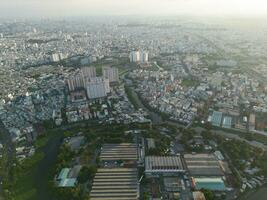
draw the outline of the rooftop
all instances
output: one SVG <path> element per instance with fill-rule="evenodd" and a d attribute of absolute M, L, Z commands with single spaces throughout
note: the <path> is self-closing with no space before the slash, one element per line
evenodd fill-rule
<path fill-rule="evenodd" d="M 187 167 L 191 175 L 196 176 L 222 176 L 223 174 L 218 161 L 214 155 L 212 154 L 185 154 L 184 156 Z"/>
<path fill-rule="evenodd" d="M 136 161 L 137 159 L 137 145 L 132 143 L 121 143 L 119 144 L 105 144 L 103 145 L 101 153 L 100 158 L 102 161 L 114 161 L 118 160 L 129 161 Z"/>
<path fill-rule="evenodd" d="M 138 199 L 138 186 L 137 171 L 136 169 L 126 168 L 100 168 L 97 172 L 94 179 L 92 189 L 90 195 L 90 199 L 93 200 L 134 200 Z"/>
<path fill-rule="evenodd" d="M 193 179 L 195 186 L 195 188 L 198 189 L 203 189 L 201 188 L 212 190 L 218 191 L 222 191 L 226 189 L 224 182 L 222 179 L 223 178 L 195 178 Z"/>
<path fill-rule="evenodd" d="M 147 156 L 145 159 L 145 171 L 148 172 L 165 172 L 163 171 L 170 172 L 175 172 L 184 171 L 184 166 L 183 168 L 182 162 L 180 156 Z"/>

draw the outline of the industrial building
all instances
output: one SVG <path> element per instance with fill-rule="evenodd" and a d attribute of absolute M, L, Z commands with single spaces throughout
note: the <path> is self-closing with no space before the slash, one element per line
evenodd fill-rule
<path fill-rule="evenodd" d="M 184 167 L 181 160 L 180 156 L 148 156 L 146 157 L 145 158 L 145 172 L 147 176 L 152 176 L 164 173 L 181 173 L 185 172 Z"/>
<path fill-rule="evenodd" d="M 137 173 L 137 169 L 131 168 L 100 168 L 97 172 L 93 181 L 92 189 L 90 193 L 90 199 L 93 200 L 137 200 L 139 197 L 139 191 Z"/>
<path fill-rule="evenodd" d="M 227 116 L 226 115 L 223 119 L 222 127 L 225 128 L 231 128 L 232 126 L 232 117 Z"/>
<path fill-rule="evenodd" d="M 203 189 L 207 189 L 215 191 L 225 191 L 226 189 L 224 182 L 222 179 L 223 178 L 192 178 L 193 186 L 198 190 Z"/>
<path fill-rule="evenodd" d="M 213 113 L 211 117 L 211 122 L 213 126 L 221 126 L 222 116 L 223 115 L 222 112 L 214 111 L 213 112 Z"/>
<path fill-rule="evenodd" d="M 112 161 L 132 161 L 136 162 L 138 158 L 137 155 L 137 145 L 133 143 L 121 143 L 117 144 L 104 144 L 102 147 L 101 153 L 100 156 L 100 160 L 105 162 Z"/>
<path fill-rule="evenodd" d="M 78 175 L 82 167 L 81 165 L 77 165 L 72 168 L 63 168 L 60 172 L 58 176 L 56 178 L 56 183 L 58 187 L 74 187 L 76 184 Z"/>
<path fill-rule="evenodd" d="M 204 177 L 212 177 L 223 176 L 223 172 L 220 166 L 219 162 L 213 154 L 185 154 L 184 157 L 187 168 L 191 176 Z"/>

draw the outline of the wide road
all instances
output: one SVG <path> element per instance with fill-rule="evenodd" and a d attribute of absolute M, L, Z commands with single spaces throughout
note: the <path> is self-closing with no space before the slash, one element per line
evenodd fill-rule
<path fill-rule="evenodd" d="M 213 133 L 230 139 L 235 139 L 240 141 L 245 142 L 250 145 L 257 148 L 261 148 L 265 150 L 267 150 L 267 145 L 264 144 L 256 141 L 250 141 L 243 138 L 236 134 L 228 132 L 221 130 L 213 130 L 215 129 L 211 130 Z M 199 127 L 193 127 L 195 128 L 191 128 L 193 129 L 197 132 L 199 133 L 206 130 L 205 128 Z"/>

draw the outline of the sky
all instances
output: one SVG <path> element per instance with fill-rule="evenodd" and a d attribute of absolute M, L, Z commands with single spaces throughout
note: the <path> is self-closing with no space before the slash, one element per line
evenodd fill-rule
<path fill-rule="evenodd" d="M 50 17 L 89 16 L 129 15 L 194 15 L 211 16 L 215 15 L 220 16 L 267 16 L 267 0 L 0 0 L 0 17 Z"/>

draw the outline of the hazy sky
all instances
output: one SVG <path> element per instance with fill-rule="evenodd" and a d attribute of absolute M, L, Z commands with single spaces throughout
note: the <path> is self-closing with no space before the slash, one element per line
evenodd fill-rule
<path fill-rule="evenodd" d="M 72 16 L 108 15 L 185 15 L 218 15 L 222 16 L 229 15 L 256 16 L 267 15 L 267 0 L 0 0 L 0 17 L 37 17 Z"/>

